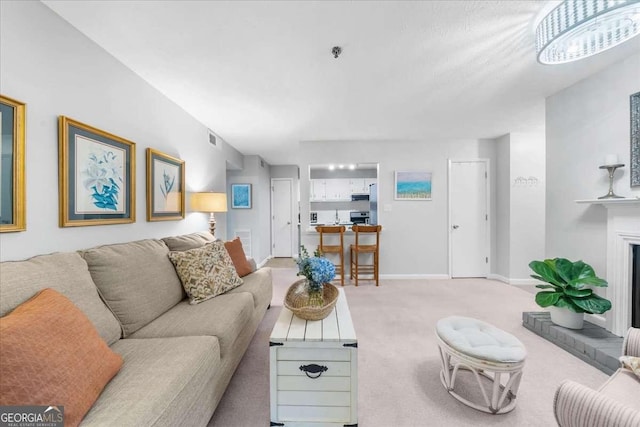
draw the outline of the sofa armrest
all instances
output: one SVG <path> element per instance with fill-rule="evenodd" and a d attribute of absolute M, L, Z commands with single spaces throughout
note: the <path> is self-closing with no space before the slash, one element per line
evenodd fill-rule
<path fill-rule="evenodd" d="M 640 357 L 640 329 L 631 327 L 628 331 L 623 343 L 623 354 L 629 356 Z"/>
<path fill-rule="evenodd" d="M 257 270 L 257 266 L 256 262 L 253 258 L 249 257 L 247 257 L 247 261 L 248 261 L 251 267 L 251 271 L 254 272 Z"/>
<path fill-rule="evenodd" d="M 585 386 L 570 380 L 564 380 L 556 391 L 554 399 L 554 414 L 559 427 L 588 427 L 592 426 L 607 427 L 634 427 L 640 425 L 640 412 L 626 406 L 600 393 Z"/>

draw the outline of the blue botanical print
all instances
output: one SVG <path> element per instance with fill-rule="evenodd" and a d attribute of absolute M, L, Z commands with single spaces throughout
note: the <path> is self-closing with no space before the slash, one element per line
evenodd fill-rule
<path fill-rule="evenodd" d="M 171 177 L 166 171 L 163 171 L 163 183 L 160 184 L 160 189 L 165 200 L 169 197 L 168 196 L 172 189 L 175 183 L 175 176 Z"/>
<path fill-rule="evenodd" d="M 81 172 L 85 177 L 83 181 L 83 185 L 87 190 L 92 191 L 91 197 L 95 206 L 102 209 L 117 210 L 119 189 L 123 181 L 122 165 L 113 152 L 109 151 L 100 150 L 100 152 L 93 152 L 89 154 L 87 168 Z"/>

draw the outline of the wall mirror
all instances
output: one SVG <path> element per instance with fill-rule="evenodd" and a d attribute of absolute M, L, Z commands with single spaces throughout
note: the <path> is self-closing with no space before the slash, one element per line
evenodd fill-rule
<path fill-rule="evenodd" d="M 359 163 L 357 164 L 315 164 L 309 166 L 309 210 L 310 214 L 309 222 L 311 226 L 327 224 L 340 224 L 348 226 L 354 224 L 377 224 L 378 176 L 378 163 Z"/>
<path fill-rule="evenodd" d="M 0 95 L 0 113 L 1 133 L 0 156 L 0 232 L 9 232 L 24 231 L 26 227 L 25 182 L 25 103 Z"/>

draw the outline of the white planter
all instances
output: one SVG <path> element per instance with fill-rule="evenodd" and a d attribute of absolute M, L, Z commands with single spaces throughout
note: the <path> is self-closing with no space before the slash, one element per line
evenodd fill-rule
<path fill-rule="evenodd" d="M 560 326 L 571 329 L 583 329 L 584 313 L 576 313 L 566 308 L 562 307 L 549 306 L 551 307 L 548 307 L 551 317 L 552 322 Z"/>

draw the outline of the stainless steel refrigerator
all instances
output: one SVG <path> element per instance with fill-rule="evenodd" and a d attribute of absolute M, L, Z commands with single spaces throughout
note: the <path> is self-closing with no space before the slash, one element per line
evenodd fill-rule
<path fill-rule="evenodd" d="M 369 202 L 370 206 L 369 219 L 369 223 L 373 225 L 378 225 L 378 200 L 377 183 L 369 184 Z"/>

